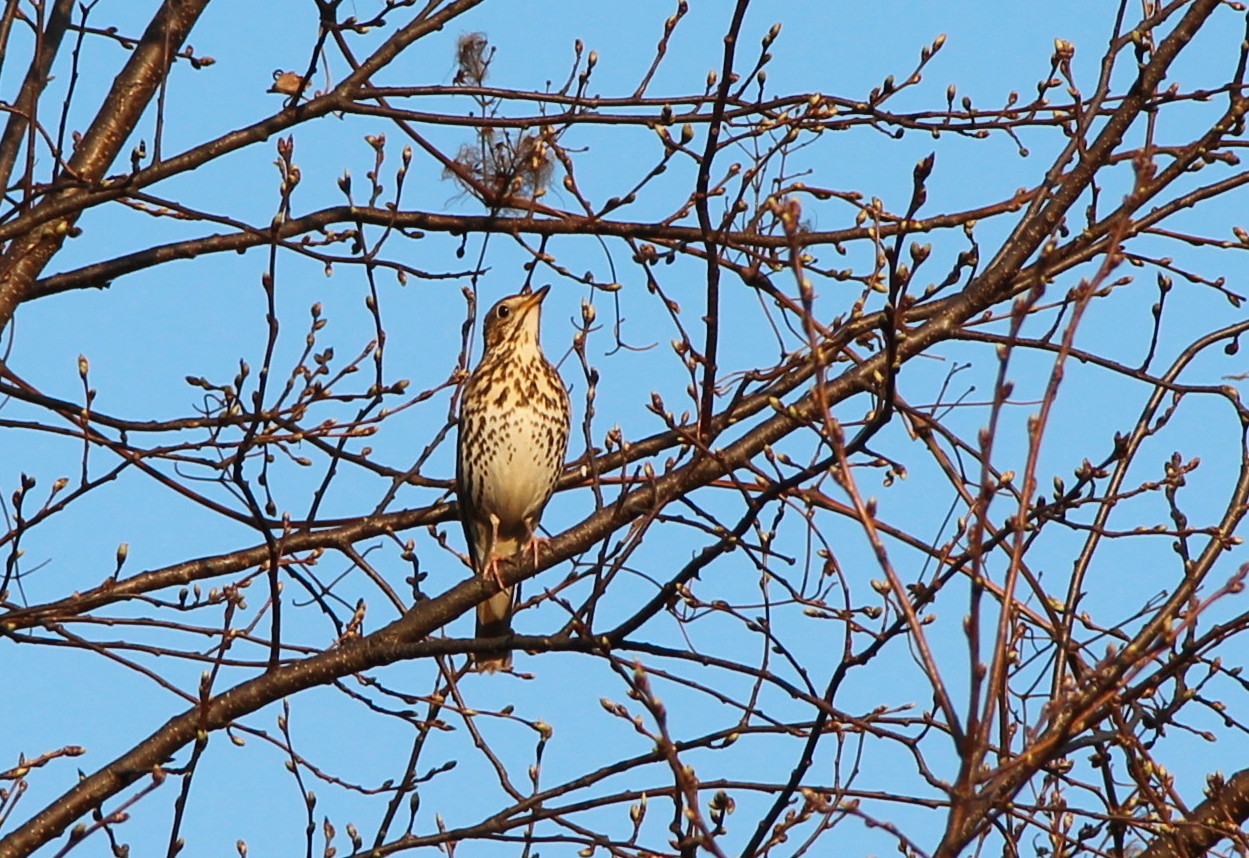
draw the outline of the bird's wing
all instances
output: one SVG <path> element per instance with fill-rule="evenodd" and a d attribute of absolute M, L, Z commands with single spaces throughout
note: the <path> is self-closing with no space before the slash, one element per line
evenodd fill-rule
<path fill-rule="evenodd" d="M 456 491 L 459 507 L 459 514 L 467 545 L 469 555 L 474 571 L 481 569 L 481 559 L 478 554 L 478 536 L 474 523 L 479 517 L 478 512 L 472 502 L 471 493 L 468 489 L 463 452 L 466 429 L 466 416 L 461 406 L 457 430 L 456 481 Z"/>

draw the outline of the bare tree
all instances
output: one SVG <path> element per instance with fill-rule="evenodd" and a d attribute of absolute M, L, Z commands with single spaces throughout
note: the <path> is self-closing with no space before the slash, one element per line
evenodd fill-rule
<path fill-rule="evenodd" d="M 0 144 L 0 323 L 9 337 L 0 373 L 3 664 L 69 649 L 75 671 L 131 674 L 154 687 L 111 760 L 81 755 L 74 715 L 35 695 L 20 708 L 63 723 L 64 747 L 37 747 L 6 729 L 0 801 L 0 857 L 126 846 L 162 830 L 169 856 L 195 843 L 188 823 L 222 786 L 212 761 L 229 759 L 231 791 L 260 806 L 296 799 L 305 820 L 280 836 L 327 855 L 494 848 L 519 854 L 802 855 L 895 847 L 905 855 L 1198 855 L 1219 845 L 1243 853 L 1249 808 L 1240 526 L 1249 496 L 1236 277 L 1249 237 L 1228 215 L 1243 205 L 1247 30 L 1242 4 L 1218 0 L 1089 4 L 1106 40 L 1092 77 L 1080 77 L 1075 44 L 1058 37 L 1048 67 L 1004 69 L 1004 78 L 1041 82 L 990 107 L 930 81 L 947 39 L 915 46 L 920 58 L 867 91 L 833 95 L 806 81 L 779 93 L 769 75 L 789 38 L 744 0 L 713 13 L 676 0 L 640 79 L 602 95 L 599 48 L 577 42 L 564 80 L 503 79 L 484 0 L 317 1 L 283 28 L 308 27 L 304 56 L 273 71 L 270 114 L 218 133 L 204 132 L 185 88 L 215 73 L 213 60 L 189 45 L 209 0 L 164 0 L 138 35 L 89 2 L 7 0 L 0 18 L 7 100 Z M 451 489 L 457 388 L 474 356 L 479 302 L 546 281 L 580 322 L 549 319 L 544 336 L 576 403 L 573 452 L 552 507 L 549 551 L 505 566 L 504 581 L 525 584 L 513 639 L 466 639 L 472 612 L 498 585 L 467 573 Z M 115 412 L 84 355 L 76 383 L 43 383 L 32 349 L 58 333 L 26 323 L 36 311 L 70 315 L 176 263 L 150 320 L 129 320 L 137 339 L 161 318 L 238 368 L 152 367 L 125 385 L 182 411 Z M 262 319 L 240 311 L 237 324 L 263 332 L 245 347 L 179 313 L 179 281 L 248 249 L 237 264 L 261 285 Z M 95 569 L 57 561 L 79 537 L 109 526 L 99 509 L 142 509 L 151 524 Z M 221 172 L 274 159 L 279 181 L 226 209 L 194 200 Z M 884 172 L 910 177 L 904 194 L 829 178 L 848 142 L 867 137 Z M 673 55 L 717 25 L 718 68 L 694 86 L 671 89 Z M 130 555 L 157 541 L 163 506 L 186 511 L 172 561 L 136 570 Z M 516 648 L 515 676 L 477 677 L 468 655 Z M 344 291 L 365 307 L 364 329 L 329 325 Z M 944 172 L 1006 146 L 1019 152 L 1002 170 Z M 1181 85 L 1171 74 L 1197 51 L 1219 79 Z M 305 147 L 344 153 L 335 171 L 300 169 Z M 436 55 L 454 68 L 443 80 L 413 78 L 413 62 Z M 334 709 L 333 735 L 316 738 L 301 728 L 322 705 Z M 340 171 L 363 145 L 370 154 L 364 178 Z M 130 246 L 86 240 L 117 222 Z M 247 839 L 218 817 L 222 837 Z"/>

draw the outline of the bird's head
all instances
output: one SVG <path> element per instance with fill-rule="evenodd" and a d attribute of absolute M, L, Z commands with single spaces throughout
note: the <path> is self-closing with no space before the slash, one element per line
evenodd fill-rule
<path fill-rule="evenodd" d="M 537 346 L 539 339 L 540 305 L 551 287 L 546 285 L 533 292 L 528 287 L 520 293 L 500 299 L 488 312 L 484 321 L 485 348 L 488 352 L 505 344 L 531 344 Z"/>

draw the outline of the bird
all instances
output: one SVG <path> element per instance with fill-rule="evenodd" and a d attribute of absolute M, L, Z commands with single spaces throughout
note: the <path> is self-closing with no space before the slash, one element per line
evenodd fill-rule
<path fill-rule="evenodd" d="M 540 546 L 546 542 L 534 533 L 563 468 L 570 429 L 570 401 L 561 377 L 542 352 L 540 342 L 540 307 L 550 288 L 549 284 L 534 291 L 527 284 L 520 293 L 500 299 L 484 317 L 484 348 L 481 360 L 463 385 L 458 422 L 456 492 L 471 563 L 476 575 L 489 576 L 503 589 L 477 606 L 477 638 L 499 637 L 510 633 L 515 587 L 503 586 L 499 564 L 531 548 L 536 563 Z M 476 669 L 486 674 L 511 668 L 513 655 L 509 652 L 474 657 Z"/>

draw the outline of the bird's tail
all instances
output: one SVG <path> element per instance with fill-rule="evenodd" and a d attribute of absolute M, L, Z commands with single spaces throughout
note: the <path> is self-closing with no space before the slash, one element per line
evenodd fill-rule
<path fill-rule="evenodd" d="M 476 638 L 498 637 L 510 634 L 513 603 L 513 588 L 509 587 L 477 605 Z M 511 669 L 512 664 L 512 655 L 511 650 L 495 654 L 474 656 L 476 668 L 479 672 L 488 673 Z"/>
<path fill-rule="evenodd" d="M 498 637 L 510 634 L 513 609 L 514 587 L 508 587 L 478 605 L 477 614 L 476 638 Z M 511 650 L 500 653 L 475 657 L 475 665 L 478 672 L 493 673 L 511 668 L 513 661 Z M 493 556 L 501 559 L 513 557 L 521 551 L 524 544 L 521 540 L 507 537 L 501 534 L 493 547 Z"/>

